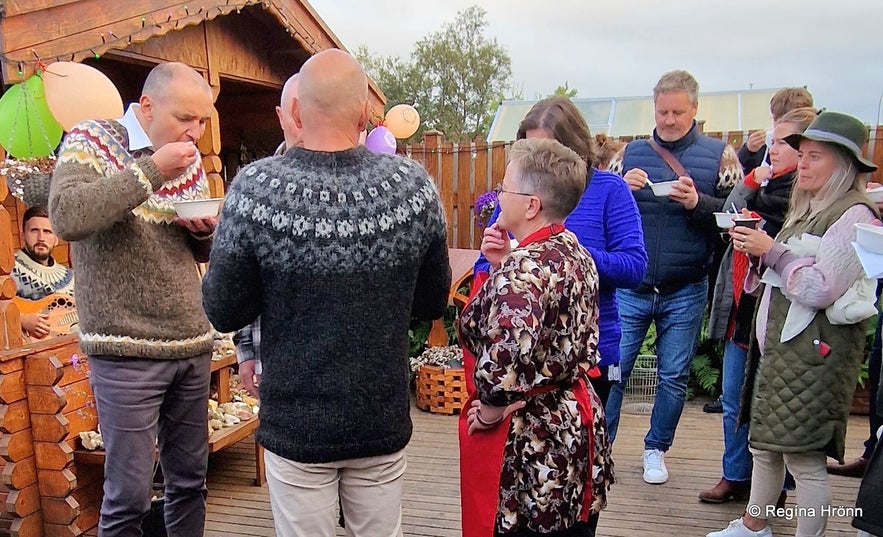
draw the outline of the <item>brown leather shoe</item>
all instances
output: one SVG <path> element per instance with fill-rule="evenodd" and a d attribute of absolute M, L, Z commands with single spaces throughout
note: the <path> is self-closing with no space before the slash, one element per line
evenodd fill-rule
<path fill-rule="evenodd" d="M 830 463 L 827 466 L 827 472 L 830 474 L 858 478 L 864 477 L 868 462 L 866 458 L 860 457 L 846 464 Z"/>
<path fill-rule="evenodd" d="M 750 491 L 750 481 L 732 481 L 722 478 L 718 484 L 711 489 L 702 491 L 698 496 L 701 502 L 718 504 L 735 500 L 738 501 L 744 501 L 748 499 Z"/>

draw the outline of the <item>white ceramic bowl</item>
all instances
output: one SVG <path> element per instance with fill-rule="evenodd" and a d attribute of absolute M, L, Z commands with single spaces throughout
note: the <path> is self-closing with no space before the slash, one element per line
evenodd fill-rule
<path fill-rule="evenodd" d="M 867 191 L 867 195 L 870 200 L 875 203 L 883 203 L 883 188 L 872 189 Z"/>
<path fill-rule="evenodd" d="M 855 223 L 856 233 L 856 240 L 864 249 L 877 254 L 883 254 L 883 227 L 864 223 Z"/>
<path fill-rule="evenodd" d="M 654 183 L 650 185 L 654 195 L 658 197 L 668 197 L 672 190 L 672 186 L 678 181 L 668 181 L 664 182 Z"/>
<path fill-rule="evenodd" d="M 729 229 L 733 224 L 733 219 L 736 215 L 732 213 L 726 212 L 715 212 L 714 214 L 716 221 L 718 227 L 724 229 Z"/>
<path fill-rule="evenodd" d="M 173 203 L 176 213 L 181 218 L 192 218 L 213 217 L 218 215 L 223 198 L 210 198 L 208 199 L 177 201 Z"/>

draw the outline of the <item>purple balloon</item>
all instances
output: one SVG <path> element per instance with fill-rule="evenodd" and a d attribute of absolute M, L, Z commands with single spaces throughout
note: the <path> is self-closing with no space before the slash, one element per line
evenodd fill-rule
<path fill-rule="evenodd" d="M 367 148 L 375 152 L 380 153 L 395 154 L 397 146 L 395 138 L 388 128 L 379 125 L 368 134 L 365 144 Z"/>

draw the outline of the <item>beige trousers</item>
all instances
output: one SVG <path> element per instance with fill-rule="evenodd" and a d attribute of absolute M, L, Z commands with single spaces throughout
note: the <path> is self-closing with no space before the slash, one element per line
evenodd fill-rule
<path fill-rule="evenodd" d="M 337 524 L 338 497 L 342 506 L 346 527 L 345 532 L 348 537 L 402 537 L 401 506 L 403 477 L 406 466 L 406 458 L 404 450 L 388 455 L 346 460 L 320 464 L 304 464 L 285 459 L 265 449 L 266 474 L 277 537 L 334 537 Z"/>
<path fill-rule="evenodd" d="M 750 497 L 747 510 L 750 515 L 766 519 L 777 517 L 795 517 L 797 521 L 796 537 L 821 537 L 825 535 L 827 517 L 825 513 L 831 502 L 825 454 L 821 451 L 784 454 L 750 448 L 753 458 L 753 467 Z M 775 509 L 775 504 L 781 492 L 786 466 L 796 480 L 796 507 L 787 507 L 778 513 Z"/>

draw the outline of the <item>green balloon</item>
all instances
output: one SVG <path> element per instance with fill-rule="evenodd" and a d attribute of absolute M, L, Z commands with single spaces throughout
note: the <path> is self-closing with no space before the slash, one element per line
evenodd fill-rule
<path fill-rule="evenodd" d="M 60 142 L 63 132 L 61 125 L 54 119 L 46 101 L 42 79 L 35 74 L 23 83 L 16 84 L 7 89 L 0 100 L 0 143 L 8 154 L 18 159 L 49 156 Z"/>

